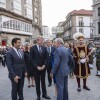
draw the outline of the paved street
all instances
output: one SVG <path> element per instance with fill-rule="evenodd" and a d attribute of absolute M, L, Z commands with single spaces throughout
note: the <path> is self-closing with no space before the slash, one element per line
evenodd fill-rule
<path fill-rule="evenodd" d="M 91 89 L 91 91 L 90 92 L 82 89 L 82 92 L 79 93 L 75 90 L 77 89 L 76 85 L 77 87 L 76 80 L 74 79 L 69 79 L 69 97 L 70 99 L 68 100 L 100 100 L 100 78 L 96 76 L 95 75 L 96 71 L 95 68 L 91 71 L 92 75 L 89 77 L 88 81 L 88 85 Z M 2 67 L 1 65 L 0 67 L 0 100 L 11 100 L 10 97 L 11 86 L 10 81 L 8 78 L 7 73 L 8 75 L 7 69 Z M 31 87 L 33 88 L 28 88 L 27 85 L 27 81 L 25 81 L 24 92 L 24 94 L 25 100 L 36 100 L 36 95 L 35 88 Z M 54 90 L 53 86 L 48 88 L 47 87 L 48 94 L 48 96 L 49 94 L 52 99 L 50 100 L 56 100 L 55 96 L 54 95 Z"/>

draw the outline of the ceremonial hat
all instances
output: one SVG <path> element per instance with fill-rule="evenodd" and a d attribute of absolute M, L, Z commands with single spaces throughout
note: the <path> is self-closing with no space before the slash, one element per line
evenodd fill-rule
<path fill-rule="evenodd" d="M 76 33 L 73 35 L 73 39 L 76 40 L 77 40 L 82 37 L 83 38 L 85 38 L 84 34 L 83 34 L 79 32 L 80 33 Z"/>

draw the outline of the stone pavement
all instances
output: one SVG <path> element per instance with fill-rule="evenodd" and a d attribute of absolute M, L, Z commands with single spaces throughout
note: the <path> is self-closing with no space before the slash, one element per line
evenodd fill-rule
<path fill-rule="evenodd" d="M 96 76 L 95 77 L 96 71 L 95 67 L 92 71 L 91 69 L 91 74 L 92 74 L 88 79 L 88 85 L 91 89 L 91 91 L 90 92 L 82 89 L 82 90 L 79 94 L 77 91 L 77 87 L 76 80 L 74 79 L 69 79 L 69 100 L 100 100 L 100 78 Z M 10 80 L 8 78 L 8 73 L 7 69 L 1 66 L 0 67 L 0 100 L 11 100 L 10 96 L 11 86 Z M 36 100 L 36 95 L 35 88 L 31 87 L 33 88 L 28 88 L 27 85 L 27 80 L 25 81 L 24 90 L 24 96 L 25 100 Z M 53 99 L 50 100 L 56 100 L 55 96 L 54 95 L 54 86 L 52 85 L 53 86 L 48 88 L 47 86 L 48 95 Z"/>

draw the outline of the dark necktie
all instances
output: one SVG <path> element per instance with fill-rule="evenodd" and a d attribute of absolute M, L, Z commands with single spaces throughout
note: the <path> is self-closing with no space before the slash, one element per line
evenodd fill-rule
<path fill-rule="evenodd" d="M 42 54 L 42 50 L 40 45 L 39 47 L 39 51 L 41 55 Z"/>
<path fill-rule="evenodd" d="M 19 58 L 22 58 L 21 52 L 19 50 L 17 51 L 18 53 Z"/>
<path fill-rule="evenodd" d="M 52 53 L 50 51 L 50 47 L 47 48 L 48 52 L 48 53 Z"/>

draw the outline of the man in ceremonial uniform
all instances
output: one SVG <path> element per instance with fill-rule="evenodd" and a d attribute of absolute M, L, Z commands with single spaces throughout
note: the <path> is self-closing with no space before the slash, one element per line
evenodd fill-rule
<path fill-rule="evenodd" d="M 73 36 L 74 39 L 78 41 L 78 42 L 74 47 L 74 52 L 75 66 L 75 71 L 74 71 L 77 81 L 78 87 L 77 91 L 80 92 L 81 90 L 80 80 L 82 77 L 83 81 L 83 89 L 88 90 L 90 90 L 87 86 L 86 84 L 87 78 L 90 74 L 90 71 L 88 63 L 89 59 L 88 57 L 89 55 L 89 50 L 87 46 L 84 42 L 84 35 L 81 33 L 75 33 Z"/>

